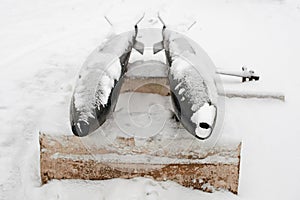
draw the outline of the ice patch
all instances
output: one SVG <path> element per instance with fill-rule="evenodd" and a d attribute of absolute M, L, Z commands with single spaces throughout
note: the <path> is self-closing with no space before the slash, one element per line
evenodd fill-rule
<path fill-rule="evenodd" d="M 175 90 L 178 90 L 179 88 L 182 84 L 182 82 L 180 82 L 177 86 L 176 84 Z"/>
<path fill-rule="evenodd" d="M 182 88 L 179 90 L 179 95 L 181 95 L 185 90 L 186 89 Z"/>

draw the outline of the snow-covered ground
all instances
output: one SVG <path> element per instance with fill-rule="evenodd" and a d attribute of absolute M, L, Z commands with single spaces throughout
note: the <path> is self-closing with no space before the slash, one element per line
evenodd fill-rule
<path fill-rule="evenodd" d="M 176 1 L 167 0 L 159 1 L 124 1 L 44 0 L 0 0 L 0 123 L 0 199 L 172 199 L 300 199 L 299 187 L 300 169 L 299 128 L 300 110 L 299 80 L 300 54 L 300 0 L 256 0 L 248 1 L 244 0 Z M 159 10 L 167 24 L 183 32 L 196 19 L 198 24 L 185 33 L 204 48 L 218 67 L 233 70 L 245 65 L 256 70 L 261 76 L 261 81 L 241 84 L 238 78 L 224 79 L 224 87 L 258 88 L 267 91 L 285 92 L 286 102 L 267 99 L 226 99 L 225 130 L 241 135 L 243 142 L 239 194 L 236 196 L 228 192 L 220 191 L 210 194 L 182 187 L 172 182 L 157 182 L 147 179 L 92 181 L 53 181 L 43 186 L 40 185 L 39 164 L 38 134 L 40 130 L 58 134 L 71 134 L 68 117 L 70 100 L 77 74 L 86 58 L 111 32 L 111 28 L 103 18 L 104 13 L 116 24 L 130 26 L 133 18 L 140 15 L 143 11 L 147 11 L 144 26 L 160 26 L 154 14 Z"/>

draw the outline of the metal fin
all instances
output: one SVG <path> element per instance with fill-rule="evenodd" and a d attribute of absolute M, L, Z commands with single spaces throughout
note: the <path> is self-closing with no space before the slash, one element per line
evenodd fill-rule
<path fill-rule="evenodd" d="M 164 49 L 163 41 L 161 41 L 159 42 L 154 44 L 153 47 L 153 54 L 155 54 L 159 52 Z"/>
<path fill-rule="evenodd" d="M 133 47 L 133 48 L 139 52 L 139 53 L 143 55 L 144 51 L 144 44 L 142 42 L 136 41 Z"/>

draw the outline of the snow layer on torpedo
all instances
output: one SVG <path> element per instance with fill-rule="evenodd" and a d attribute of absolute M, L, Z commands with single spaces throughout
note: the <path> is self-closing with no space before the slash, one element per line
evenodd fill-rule
<path fill-rule="evenodd" d="M 169 43 L 169 49 L 172 61 L 172 67 L 170 68 L 170 72 L 174 77 L 176 79 L 186 84 L 185 89 L 184 95 L 188 97 L 193 105 L 192 111 L 196 111 L 206 102 L 210 102 L 217 105 L 217 89 L 214 80 L 214 74 L 215 70 L 213 64 L 207 62 L 208 56 L 204 54 L 200 50 L 193 47 L 190 42 L 183 36 L 177 33 L 169 31 L 165 31 L 164 37 L 168 39 Z M 180 89 L 183 85 L 179 84 L 174 90 Z M 197 59 L 199 57 L 202 59 Z"/>
<path fill-rule="evenodd" d="M 87 121 L 88 118 L 95 118 L 93 113 L 93 109 L 98 106 L 107 104 L 108 100 L 111 90 L 114 86 L 115 79 L 117 82 L 121 75 L 122 67 L 120 62 L 119 57 L 125 53 L 131 50 L 133 37 L 134 37 L 134 32 L 128 32 L 128 33 L 119 35 L 108 40 L 102 45 L 98 48 L 88 57 L 81 70 L 76 85 L 74 92 L 74 104 L 77 111 L 80 112 L 80 120 Z"/>
<path fill-rule="evenodd" d="M 196 111 L 197 110 L 206 102 L 211 101 L 209 97 L 208 90 L 208 89 L 203 79 L 197 72 L 193 66 L 185 60 L 179 57 L 178 57 L 176 58 L 175 58 L 170 69 L 170 72 L 174 77 L 176 79 L 180 82 L 175 88 L 175 90 L 178 90 L 178 93 L 183 96 L 188 98 L 192 104 L 192 111 Z"/>

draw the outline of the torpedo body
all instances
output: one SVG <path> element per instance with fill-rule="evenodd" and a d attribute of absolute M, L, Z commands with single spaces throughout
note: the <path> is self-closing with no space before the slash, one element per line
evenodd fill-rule
<path fill-rule="evenodd" d="M 70 120 L 72 131 L 76 136 L 85 136 L 96 130 L 98 128 L 104 123 L 113 110 L 117 102 L 120 91 L 123 81 L 131 51 L 135 43 L 136 32 L 133 31 L 115 36 L 107 40 L 102 46 L 98 48 L 88 57 L 81 70 L 79 75 L 71 101 L 70 112 Z"/>
<path fill-rule="evenodd" d="M 164 29 L 163 32 L 163 38 L 162 45 L 164 49 L 169 67 L 168 77 L 170 86 L 171 96 L 174 111 L 177 118 L 189 133 L 202 140 L 209 138 L 213 132 L 216 122 L 218 112 L 217 103 L 217 87 L 214 80 L 215 72 L 215 67 L 205 52 L 201 48 L 194 45 L 193 42 L 181 34 Z"/>

